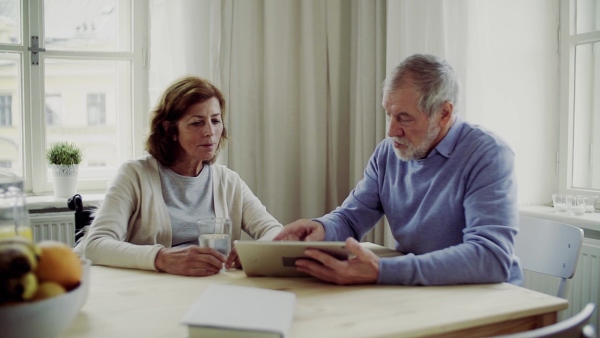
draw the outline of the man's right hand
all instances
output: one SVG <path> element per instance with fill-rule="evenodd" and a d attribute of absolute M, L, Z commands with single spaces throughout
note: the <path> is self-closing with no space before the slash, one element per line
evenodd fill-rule
<path fill-rule="evenodd" d="M 282 231 L 276 236 L 275 236 L 273 240 L 300 241 L 320 241 L 324 240 L 325 236 L 325 232 L 324 228 L 322 224 L 318 222 L 304 219 L 301 219 L 286 225 Z"/>

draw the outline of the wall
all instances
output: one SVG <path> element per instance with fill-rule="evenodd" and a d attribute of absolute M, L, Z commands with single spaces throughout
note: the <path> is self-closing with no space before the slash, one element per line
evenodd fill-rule
<path fill-rule="evenodd" d="M 469 121 L 481 125 L 498 133 L 512 146 L 516 156 L 516 168 L 519 185 L 520 204 L 543 204 L 549 202 L 557 181 L 556 174 L 556 152 L 558 148 L 559 99 L 558 27 L 559 0 L 502 0 L 454 1 L 451 6 L 442 0 L 418 2 L 390 0 L 388 5 L 387 54 L 387 71 L 407 55 L 419 52 L 431 53 L 446 58 L 453 66 L 461 78 L 463 92 L 459 112 Z"/>

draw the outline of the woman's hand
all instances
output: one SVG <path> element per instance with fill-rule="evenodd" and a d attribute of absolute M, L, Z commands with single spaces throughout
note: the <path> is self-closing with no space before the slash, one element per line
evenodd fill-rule
<path fill-rule="evenodd" d="M 209 276 L 219 273 L 228 258 L 214 249 L 201 247 L 194 245 L 185 247 L 163 248 L 157 253 L 155 260 L 155 266 L 159 271 L 177 275 L 196 276 Z"/>
<path fill-rule="evenodd" d="M 225 264 L 226 269 L 237 268 L 237 269 L 241 269 L 242 267 L 236 248 L 234 247 L 231 251 L 227 260 Z"/>

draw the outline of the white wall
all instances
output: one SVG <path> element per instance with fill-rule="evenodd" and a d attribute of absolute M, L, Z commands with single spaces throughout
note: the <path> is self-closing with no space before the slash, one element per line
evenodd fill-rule
<path fill-rule="evenodd" d="M 461 79 L 463 91 L 460 113 L 469 121 L 481 125 L 498 133 L 512 146 L 516 156 L 516 168 L 519 185 L 520 204 L 533 204 L 548 203 L 557 183 L 555 162 L 558 145 L 559 101 L 558 25 L 559 0 L 468 0 L 448 2 L 441 0 L 418 2 L 390 0 L 388 4 L 387 57 L 388 70 L 405 56 L 418 52 L 426 52 L 444 57 L 454 66 Z"/>
<path fill-rule="evenodd" d="M 220 26 L 220 16 L 215 14 L 219 6 L 219 2 L 214 0 L 184 0 L 174 1 L 152 0 L 150 7 L 150 67 L 152 71 L 149 80 L 149 99 L 150 109 L 154 108 L 159 98 L 167 87 L 178 78 L 190 75 L 204 77 L 214 82 L 218 79 L 215 75 L 216 63 L 219 53 L 219 30 L 214 28 Z M 188 13 L 194 13 L 195 21 L 186 20 Z M 201 45 L 205 48 L 197 48 Z"/>

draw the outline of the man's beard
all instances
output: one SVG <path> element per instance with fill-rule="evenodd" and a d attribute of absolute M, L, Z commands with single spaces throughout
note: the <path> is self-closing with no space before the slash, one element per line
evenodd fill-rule
<path fill-rule="evenodd" d="M 402 150 L 398 148 L 394 147 L 394 151 L 396 155 L 400 160 L 404 161 L 408 161 L 420 159 L 424 158 L 427 154 L 428 150 L 432 143 L 439 134 L 441 127 L 435 124 L 435 121 L 432 120 L 429 125 L 427 134 L 425 138 L 418 146 L 414 146 L 411 142 L 406 139 L 393 138 L 394 141 L 398 143 L 406 146 L 406 149 Z"/>

